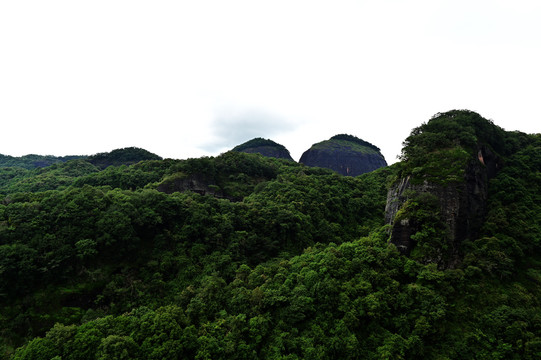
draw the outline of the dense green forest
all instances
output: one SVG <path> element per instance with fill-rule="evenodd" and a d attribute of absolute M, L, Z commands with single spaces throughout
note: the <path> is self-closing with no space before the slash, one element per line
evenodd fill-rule
<path fill-rule="evenodd" d="M 401 162 L 358 177 L 346 177 L 324 169 L 307 167 L 296 162 L 231 151 L 215 157 L 181 160 L 154 158 L 152 154 L 133 148 L 113 153 L 58 162 L 45 167 L 25 167 L 12 163 L 0 169 L 0 356 L 7 359 L 467 359 L 541 359 L 541 136 L 507 131 L 470 111 L 454 111 L 438 115 L 412 132 L 405 142 Z M 479 145 L 498 156 L 498 170 L 489 180 L 487 207 L 478 235 L 460 243 L 460 262 L 447 267 L 414 253 L 402 255 L 392 243 L 384 218 L 388 189 L 403 177 L 412 177 L 417 183 L 430 182 L 441 184 L 463 181 L 465 168 L 475 161 Z M 405 208 L 421 220 L 423 227 L 413 236 L 421 249 L 445 245 L 439 236 L 444 230 L 436 217 L 438 209 L 422 199 L 413 197 Z M 196 179 L 203 192 L 183 188 L 186 179 Z"/>

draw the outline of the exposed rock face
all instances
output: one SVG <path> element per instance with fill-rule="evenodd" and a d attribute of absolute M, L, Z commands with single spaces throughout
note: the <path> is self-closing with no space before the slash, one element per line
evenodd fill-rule
<path fill-rule="evenodd" d="M 346 176 L 355 176 L 375 170 L 388 165 L 378 148 L 360 139 L 347 135 L 337 135 L 331 139 L 315 144 L 301 156 L 300 162 L 308 166 L 327 168 Z"/>
<path fill-rule="evenodd" d="M 433 183 L 426 181 L 420 184 L 413 184 L 410 176 L 400 179 L 389 189 L 385 213 L 385 222 L 391 225 L 391 243 L 395 244 L 399 251 L 406 255 L 412 251 L 416 244 L 411 236 L 421 230 L 422 225 L 417 222 L 415 218 L 396 217 L 399 211 L 403 209 L 406 202 L 410 199 L 423 193 L 433 195 L 439 201 L 439 215 L 441 220 L 445 225 L 448 231 L 447 244 L 447 252 L 444 258 L 426 260 L 437 263 L 442 267 L 453 267 L 461 260 L 459 251 L 461 242 L 466 239 L 475 237 L 480 229 L 487 210 L 488 181 L 495 176 L 499 166 L 499 159 L 487 146 L 481 146 L 478 150 L 477 159 L 471 159 L 465 169 L 463 181 L 444 184 Z"/>
<path fill-rule="evenodd" d="M 293 161 L 293 160 L 289 152 L 284 146 L 277 143 L 271 140 L 260 138 L 256 138 L 237 146 L 232 150 L 235 151 L 249 153 L 258 153 L 264 156 L 277 158 L 289 160 Z"/>

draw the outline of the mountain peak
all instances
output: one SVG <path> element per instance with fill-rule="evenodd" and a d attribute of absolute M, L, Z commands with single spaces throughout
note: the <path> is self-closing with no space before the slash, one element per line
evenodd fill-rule
<path fill-rule="evenodd" d="M 301 156 L 300 162 L 308 166 L 328 168 L 346 176 L 355 176 L 375 170 L 381 167 L 388 166 L 378 147 L 372 144 L 354 136 L 345 134 L 340 134 L 334 136 L 329 139 L 315 144 Z"/>
<path fill-rule="evenodd" d="M 89 157 L 88 160 L 92 164 L 101 168 L 105 168 L 109 166 L 129 165 L 137 163 L 144 160 L 161 160 L 161 157 L 144 149 L 135 147 L 127 147 L 113 150 L 110 152 L 99 153 Z"/>
<path fill-rule="evenodd" d="M 265 139 L 260 137 L 257 137 L 237 146 L 232 149 L 233 151 L 249 153 L 258 153 L 265 156 L 270 157 L 285 159 L 293 161 L 288 150 L 284 146 L 273 141 L 269 139 Z"/>

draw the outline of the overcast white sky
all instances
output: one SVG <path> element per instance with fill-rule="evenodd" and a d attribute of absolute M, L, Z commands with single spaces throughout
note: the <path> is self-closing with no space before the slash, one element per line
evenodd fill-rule
<path fill-rule="evenodd" d="M 17 156 L 31 153 L 60 155 L 97 153 L 129 146 L 142 147 L 163 157 L 182 158 L 216 155 L 254 137 L 269 138 L 287 147 L 296 161 L 313 144 L 339 133 L 353 134 L 380 147 L 388 163 L 395 162 L 403 141 L 413 128 L 429 120 L 435 113 L 456 109 L 471 109 L 506 129 L 540 133 L 541 67 L 541 0 L 463 0 L 255 1 L 204 1 L 153 1 L 1 0 L 0 5 L 0 153 Z"/>

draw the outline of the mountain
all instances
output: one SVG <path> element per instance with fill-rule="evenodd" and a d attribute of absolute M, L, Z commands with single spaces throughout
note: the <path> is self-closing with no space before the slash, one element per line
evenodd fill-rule
<path fill-rule="evenodd" d="M 2 168 L 0 180 L 0 359 L 497 359 L 540 359 L 541 351 L 541 135 L 506 131 L 473 111 L 455 110 L 438 114 L 413 130 L 405 141 L 400 162 L 357 176 L 342 176 L 331 170 L 233 150 L 214 157 L 180 160 L 143 160 L 131 165 L 99 167 L 81 159 L 30 170 L 17 167 Z"/>
<path fill-rule="evenodd" d="M 352 176 L 357 176 L 377 169 L 388 165 L 387 164 L 379 148 L 363 140 L 351 135 L 341 134 L 332 137 L 328 140 L 314 144 L 311 148 L 303 153 L 300 159 L 300 163 L 313 167 L 319 167 L 331 169 L 343 175 Z"/>
<path fill-rule="evenodd" d="M 99 153 L 89 157 L 88 161 L 94 165 L 102 169 L 111 166 L 130 165 L 145 160 L 161 160 L 161 157 L 144 149 L 133 147 L 127 147 L 129 148 L 116 149 L 110 152 Z"/>
<path fill-rule="evenodd" d="M 288 150 L 284 146 L 273 141 L 268 139 L 259 138 L 255 138 L 231 149 L 235 151 L 247 153 L 258 153 L 263 155 L 269 157 L 279 158 L 293 161 Z"/>

